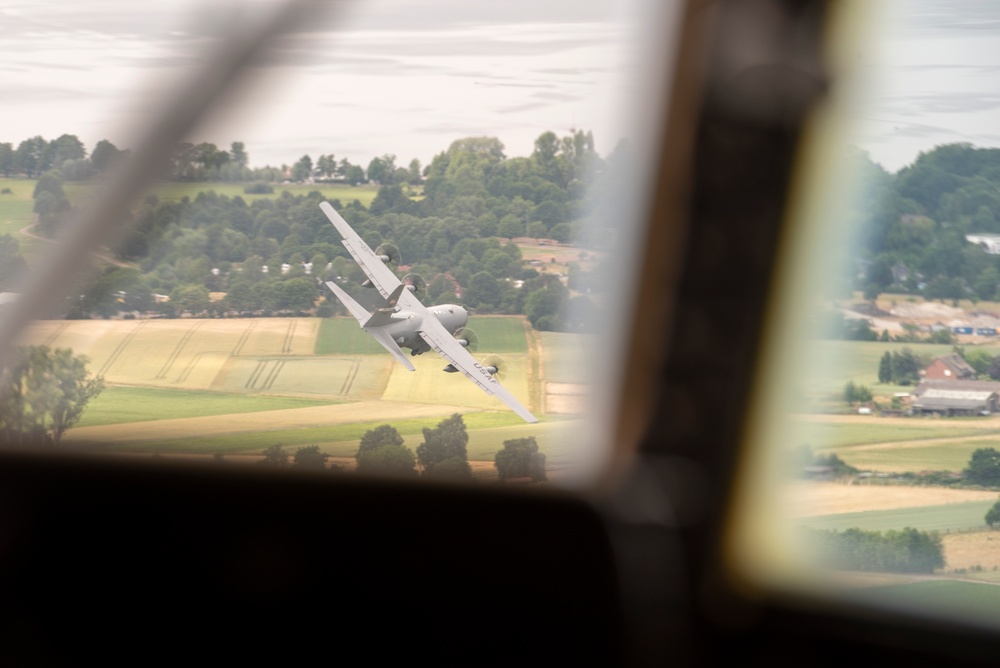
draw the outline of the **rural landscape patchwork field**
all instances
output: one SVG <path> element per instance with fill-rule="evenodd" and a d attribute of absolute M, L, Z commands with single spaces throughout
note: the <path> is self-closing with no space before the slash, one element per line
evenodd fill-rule
<path fill-rule="evenodd" d="M 421 430 L 456 412 L 462 414 L 470 434 L 469 459 L 490 462 L 505 439 L 534 436 L 554 467 L 569 462 L 573 449 L 563 436 L 579 409 L 583 382 L 571 361 L 586 337 L 577 334 L 535 334 L 521 317 L 472 317 L 469 324 L 480 334 L 482 350 L 501 355 L 509 367 L 503 385 L 543 419 L 539 424 L 526 424 L 500 401 L 486 395 L 460 375 L 441 373 L 444 362 L 434 354 L 412 358 L 418 371 L 411 373 L 395 362 L 361 330 L 353 319 L 283 318 L 41 321 L 31 327 L 25 342 L 72 349 L 89 357 L 91 370 L 104 378 L 109 387 L 89 406 L 80 423 L 65 436 L 65 448 L 206 455 L 256 455 L 271 445 L 297 446 L 316 445 L 333 457 L 353 457 L 363 433 L 386 422 L 397 428 L 411 449 L 421 441 Z M 567 391 L 578 401 L 567 401 Z"/>

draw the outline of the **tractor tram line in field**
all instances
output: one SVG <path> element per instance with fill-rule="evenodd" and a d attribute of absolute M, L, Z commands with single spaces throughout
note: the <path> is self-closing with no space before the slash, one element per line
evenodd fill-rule
<path fill-rule="evenodd" d="M 150 321 L 140 321 L 131 330 L 118 344 L 97 372 L 97 376 L 105 376 L 131 342 L 134 340 L 137 335 Z"/>
<path fill-rule="evenodd" d="M 57 338 L 65 331 L 69 324 L 68 322 L 64 322 L 58 326 L 43 340 L 42 345 L 49 346 L 51 347 Z"/>
<path fill-rule="evenodd" d="M 230 354 L 235 357 L 241 355 L 244 347 L 257 326 L 258 320 L 253 319 L 241 334 Z"/>
<path fill-rule="evenodd" d="M 200 319 L 185 332 L 160 370 L 155 377 L 157 380 L 165 379 L 171 368 L 183 351 L 188 342 L 191 340 L 197 331 L 206 321 Z"/>

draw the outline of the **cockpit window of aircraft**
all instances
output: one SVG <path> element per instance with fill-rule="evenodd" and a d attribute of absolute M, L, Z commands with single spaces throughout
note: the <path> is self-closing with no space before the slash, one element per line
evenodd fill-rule
<path fill-rule="evenodd" d="M 519 2 L 494 4 L 384 0 L 348 3 L 249 1 L 220 6 L 191 2 L 156 5 L 92 0 L 4 7 L 5 114 L 0 156 L 0 444 L 3 448 L 190 459 L 217 465 L 254 465 L 471 481 L 570 484 L 591 477 L 609 456 L 608 396 L 617 389 L 621 328 L 632 307 L 630 261 L 646 182 L 642 171 L 666 89 L 662 66 L 673 42 L 661 27 L 671 11 L 649 2 Z"/>
<path fill-rule="evenodd" d="M 920 1 L 880 3 L 877 10 L 862 3 L 840 5 L 830 45 L 832 90 L 816 113 L 798 171 L 781 264 L 775 277 L 773 309 L 758 369 L 755 403 L 750 411 L 740 489 L 734 501 L 730 563 L 745 580 L 789 591 L 803 588 L 881 605 L 996 624 L 993 611 L 1000 598 L 1000 324 L 1000 146 L 995 129 L 1000 119 L 995 71 L 1000 53 L 993 45 L 1000 8 L 989 3 Z"/>

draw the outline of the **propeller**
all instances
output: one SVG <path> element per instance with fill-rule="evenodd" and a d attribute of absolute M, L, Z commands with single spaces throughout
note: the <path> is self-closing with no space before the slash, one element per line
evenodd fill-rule
<path fill-rule="evenodd" d="M 479 348 L 479 337 L 470 327 L 463 327 L 455 332 L 454 336 L 456 340 L 471 353 L 477 352 Z"/>
<path fill-rule="evenodd" d="M 395 269 L 401 262 L 401 257 L 399 249 L 395 245 L 388 243 L 383 243 L 377 247 L 375 254 L 386 264 Z"/>
<path fill-rule="evenodd" d="M 488 370 L 491 375 L 495 376 L 498 380 L 503 381 L 506 375 L 507 366 L 503 359 L 496 355 L 490 355 L 482 360 L 482 366 Z"/>
<path fill-rule="evenodd" d="M 408 287 L 406 288 L 415 295 L 419 299 L 423 297 L 426 294 L 427 286 L 426 282 L 419 274 L 411 273 L 404 276 L 401 282 Z"/>

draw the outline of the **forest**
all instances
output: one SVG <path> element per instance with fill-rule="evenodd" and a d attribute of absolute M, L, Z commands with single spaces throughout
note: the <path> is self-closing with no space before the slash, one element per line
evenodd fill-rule
<path fill-rule="evenodd" d="M 561 138 L 548 131 L 539 136 L 529 157 L 507 157 L 499 139 L 481 136 L 456 140 L 423 168 L 413 159 L 408 168 L 396 167 L 392 154 L 374 158 L 365 170 L 333 155 L 303 156 L 291 167 L 249 169 L 245 144 L 236 141 L 228 152 L 209 144 L 178 146 L 165 179 L 180 181 L 244 181 L 244 193 L 271 192 L 283 182 L 376 183 L 380 188 L 368 208 L 357 201 L 331 203 L 373 248 L 386 241 L 398 246 L 405 269 L 426 279 L 426 303 L 460 302 L 482 314 L 523 314 L 540 330 L 583 331 L 593 325 L 604 267 L 570 264 L 567 278 L 525 267 L 520 249 L 510 239 L 525 236 L 592 250 L 606 249 L 615 240 L 614 220 L 593 223 L 598 200 L 613 186 L 629 151 L 623 143 L 604 159 L 595 152 L 591 133 L 575 131 Z M 135 205 L 126 224 L 130 232 L 116 251 L 117 264 L 102 267 L 89 290 L 67 307 L 70 317 L 109 317 L 117 313 L 158 311 L 168 316 L 208 316 L 308 314 L 333 315 L 339 307 L 335 300 L 315 306 L 320 293 L 317 278 L 357 286 L 364 280 L 318 206 L 321 194 L 293 195 L 287 191 L 248 202 L 241 197 L 216 194 L 210 182 L 195 197 L 163 202 L 151 194 Z M 73 209 L 63 186 L 69 181 L 89 181 L 128 153 L 103 140 L 89 156 L 76 136 L 64 135 L 50 142 L 38 137 L 14 145 L 0 142 L 0 173 L 38 179 L 34 193 L 35 233 L 56 237 Z M 16 238 L 0 238 L 0 251 L 10 263 L 21 263 Z"/>
<path fill-rule="evenodd" d="M 874 299 L 879 293 L 918 294 L 929 300 L 954 300 L 963 299 L 997 301 L 1000 297 L 1000 255 L 989 254 L 982 244 L 969 242 L 965 236 L 972 234 L 1000 234 L 1000 149 L 975 147 L 965 142 L 940 146 L 920 154 L 913 163 L 892 174 L 863 156 L 858 172 L 863 186 L 863 195 L 857 203 L 856 222 L 861 234 L 858 264 L 852 287 L 864 291 L 866 299 Z"/>

